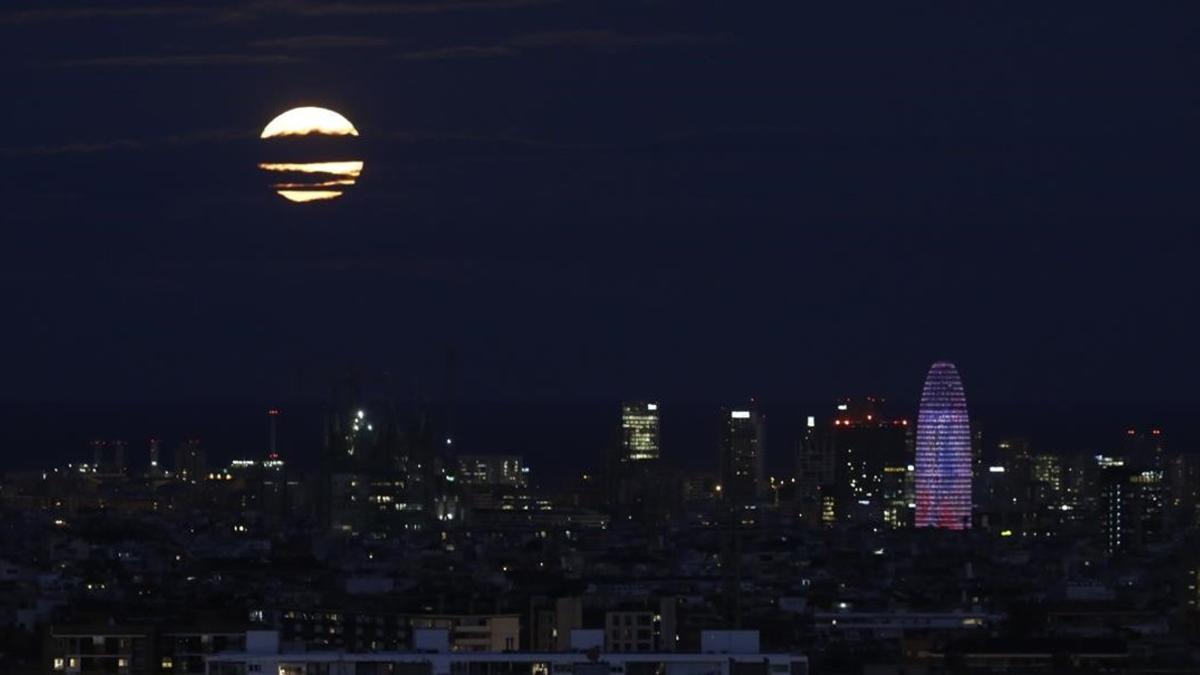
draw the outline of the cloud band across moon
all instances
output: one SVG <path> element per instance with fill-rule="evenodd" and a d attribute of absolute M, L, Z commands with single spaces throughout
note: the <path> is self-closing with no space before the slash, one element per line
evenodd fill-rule
<path fill-rule="evenodd" d="M 292 202 L 303 203 L 336 199 L 344 194 L 344 189 L 354 185 L 363 170 L 364 163 L 359 160 L 336 160 L 330 161 L 282 162 L 261 162 L 258 167 L 279 179 L 271 185 L 279 195 Z M 358 137 L 358 131 L 346 117 L 335 111 L 313 106 L 306 106 L 291 109 L 275 117 L 262 130 L 259 138 L 267 140 L 309 136 Z"/>

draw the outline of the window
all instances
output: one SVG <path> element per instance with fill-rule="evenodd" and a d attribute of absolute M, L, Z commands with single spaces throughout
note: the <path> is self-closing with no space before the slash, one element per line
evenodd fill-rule
<path fill-rule="evenodd" d="M 65 666 L 65 660 L 62 658 L 53 658 L 53 670 L 63 670 Z"/>

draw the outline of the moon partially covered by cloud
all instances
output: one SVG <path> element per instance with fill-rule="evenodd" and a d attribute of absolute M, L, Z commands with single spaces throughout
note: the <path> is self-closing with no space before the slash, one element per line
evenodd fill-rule
<path fill-rule="evenodd" d="M 291 109 L 275 117 L 265 126 L 260 135 L 262 139 L 277 137 L 315 134 L 341 136 L 358 136 L 358 131 L 349 120 L 338 112 L 320 107 L 306 106 Z"/>
<path fill-rule="evenodd" d="M 272 176 L 272 186 L 279 195 L 292 202 L 301 203 L 332 200 L 342 196 L 345 189 L 355 184 L 363 169 L 364 163 L 358 160 L 330 159 L 313 157 L 313 161 L 265 161 L 258 164 L 259 168 Z M 276 145 L 287 137 L 329 136 L 338 137 L 358 137 L 358 131 L 348 119 L 336 111 L 315 107 L 301 107 L 289 110 L 275 117 L 262 131 L 261 139 L 272 139 L 268 145 L 274 150 L 281 151 L 299 142 L 301 147 L 290 149 L 304 151 L 297 159 L 308 160 L 312 147 L 299 140 L 285 142 L 284 146 Z M 327 147 L 318 154 L 324 154 L 329 151 Z"/>

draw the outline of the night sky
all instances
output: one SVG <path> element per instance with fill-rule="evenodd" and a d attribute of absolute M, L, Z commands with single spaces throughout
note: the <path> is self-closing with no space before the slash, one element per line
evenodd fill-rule
<path fill-rule="evenodd" d="M 93 8 L 48 0 L 0 12 L 0 126 L 4 369 L 0 397 L 10 401 L 268 400 L 321 394 L 339 369 L 389 373 L 405 390 L 440 396 L 447 346 L 457 350 L 463 400 L 602 400 L 644 396 L 669 401 L 817 401 L 870 392 L 915 401 L 928 364 L 943 357 L 957 362 L 976 407 L 1187 407 L 1197 383 L 1197 154 L 1200 129 L 1198 11 L 1186 3 L 1152 4 L 730 2 L 722 0 L 434 0 L 407 2 L 100 3 Z M 340 110 L 360 129 L 364 177 L 344 198 L 324 204 L 293 205 L 273 194 L 255 166 L 264 151 L 257 133 L 275 115 L 297 104 Z"/>

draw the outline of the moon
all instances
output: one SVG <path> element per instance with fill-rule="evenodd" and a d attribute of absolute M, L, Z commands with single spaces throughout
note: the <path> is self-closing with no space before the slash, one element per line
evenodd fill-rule
<path fill-rule="evenodd" d="M 272 187 L 278 195 L 291 202 L 302 203 L 332 200 L 342 196 L 345 189 L 355 184 L 363 169 L 364 162 L 357 160 L 312 157 L 313 161 L 267 161 L 259 163 L 258 167 L 272 177 Z M 260 139 L 271 139 L 268 144 L 280 151 L 299 142 L 300 147 L 291 147 L 293 151 L 301 150 L 303 155 L 314 150 L 299 139 L 288 141 L 286 137 L 328 136 L 339 137 L 358 137 L 358 131 L 346 117 L 333 110 L 310 106 L 291 109 L 275 117 L 262 130 Z"/>
<path fill-rule="evenodd" d="M 260 138 L 265 139 L 274 137 L 316 134 L 340 136 L 359 136 L 358 131 L 346 117 L 335 111 L 320 107 L 306 106 L 291 109 L 275 117 L 262 130 Z"/>

